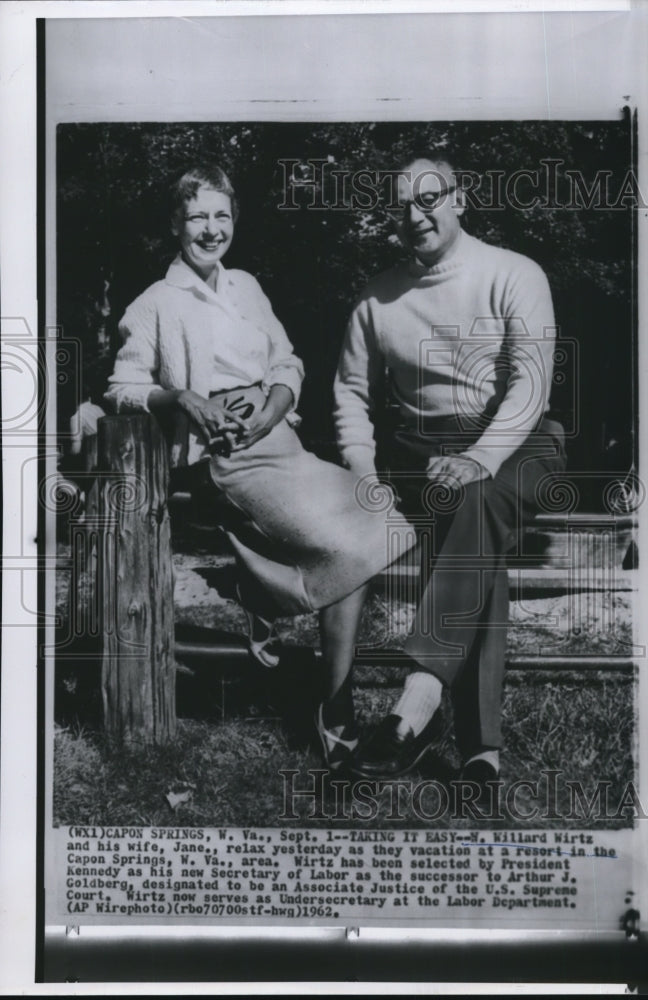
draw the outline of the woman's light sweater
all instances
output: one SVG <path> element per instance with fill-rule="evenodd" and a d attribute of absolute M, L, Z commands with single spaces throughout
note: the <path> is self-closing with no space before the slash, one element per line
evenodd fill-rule
<path fill-rule="evenodd" d="M 255 278 L 242 270 L 227 270 L 220 265 L 215 292 L 178 256 L 171 264 L 164 279 L 149 287 L 128 307 L 119 327 L 124 343 L 117 355 L 105 400 L 118 412 L 147 411 L 149 394 L 156 387 L 167 389 L 190 389 L 207 398 L 211 392 L 260 382 L 266 394 L 273 384 L 284 384 L 290 389 L 297 405 L 304 372 L 302 363 L 294 354 L 289 339 Z M 171 449 L 171 464 L 190 464 L 205 455 L 206 443 L 189 426 L 182 414 L 177 414 L 174 439 Z M 299 420 L 293 410 L 289 417 L 293 423 Z"/>
<path fill-rule="evenodd" d="M 462 231 L 452 257 L 428 269 L 418 262 L 401 265 L 379 275 L 369 283 L 350 318 L 335 384 L 337 438 L 345 465 L 366 472 L 375 461 L 375 445 L 370 407 L 388 368 L 395 397 L 405 425 L 425 436 L 425 418 L 456 416 L 469 422 L 485 414 L 492 417 L 486 431 L 464 452 L 479 461 L 494 477 L 503 461 L 520 446 L 548 408 L 556 330 L 550 290 L 542 268 L 523 255 L 487 244 Z"/>

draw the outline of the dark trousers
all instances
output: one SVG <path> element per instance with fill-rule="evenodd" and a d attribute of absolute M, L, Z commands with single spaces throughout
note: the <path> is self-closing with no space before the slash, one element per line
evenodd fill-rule
<path fill-rule="evenodd" d="M 565 467 L 564 436 L 560 424 L 545 419 L 519 450 L 504 461 L 497 475 L 450 492 L 437 489 L 425 476 L 425 466 L 430 455 L 461 452 L 471 443 L 453 431 L 431 435 L 397 435 L 397 461 L 392 462 L 393 483 L 402 500 L 401 508 L 418 526 L 421 545 L 420 597 L 413 626 L 404 650 L 421 669 L 432 672 L 450 689 L 455 719 L 455 733 L 459 749 L 465 759 L 483 748 L 501 747 L 501 700 L 506 651 L 509 598 L 506 553 L 514 545 L 524 521 L 536 511 L 554 475 Z"/>

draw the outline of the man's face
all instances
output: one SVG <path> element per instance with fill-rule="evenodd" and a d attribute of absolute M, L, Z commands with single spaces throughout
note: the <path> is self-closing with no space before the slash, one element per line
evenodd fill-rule
<path fill-rule="evenodd" d="M 184 260 L 204 278 L 208 277 L 229 248 L 232 240 L 234 227 L 231 202 L 227 194 L 203 186 L 198 189 L 195 197 L 187 201 L 174 220 L 172 230 L 179 240 Z"/>
<path fill-rule="evenodd" d="M 403 245 L 425 264 L 430 266 L 438 263 L 451 254 L 460 231 L 460 218 L 465 208 L 457 197 L 454 178 L 446 164 L 436 164 L 426 160 L 414 160 L 397 179 L 397 197 L 399 209 L 394 216 L 396 231 Z"/>

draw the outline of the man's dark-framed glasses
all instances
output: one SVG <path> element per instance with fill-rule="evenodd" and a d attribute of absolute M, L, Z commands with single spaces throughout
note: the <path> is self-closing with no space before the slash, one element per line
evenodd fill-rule
<path fill-rule="evenodd" d="M 423 214 L 432 214 L 443 202 L 447 196 L 456 190 L 456 184 L 434 192 L 420 192 L 412 199 L 405 201 L 384 201 L 381 207 L 386 214 L 395 221 L 399 221 L 405 218 L 410 205 L 414 205 Z"/>

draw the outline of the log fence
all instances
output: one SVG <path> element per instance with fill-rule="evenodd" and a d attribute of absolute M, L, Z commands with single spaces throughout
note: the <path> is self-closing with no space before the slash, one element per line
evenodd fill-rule
<path fill-rule="evenodd" d="M 123 743 L 163 744 L 173 739 L 176 728 L 176 658 L 240 661 L 247 655 L 243 643 L 175 641 L 172 551 L 167 445 L 156 419 L 147 414 L 108 416 L 99 420 L 97 438 L 89 438 L 85 452 L 86 472 L 95 476 L 86 492 L 85 531 L 90 538 L 90 570 L 100 605 L 101 661 L 101 686 L 105 727 L 108 737 Z M 631 515 L 572 515 L 572 536 L 562 530 L 566 517 L 558 514 L 539 516 L 527 531 L 527 546 L 538 569 L 510 568 L 511 592 L 548 586 L 563 593 L 581 582 L 582 590 L 608 589 L 610 582 L 610 562 L 620 569 L 623 553 L 631 550 L 634 519 Z M 511 656 L 508 669 L 633 669 L 632 654 L 615 656 Z M 383 665 L 398 665 L 398 653 L 382 650 L 379 659 Z M 569 566 L 575 551 L 585 561 L 580 578 Z M 595 531 L 594 543 L 587 548 L 582 540 Z M 396 570 L 406 577 L 414 572 L 411 566 Z"/>

